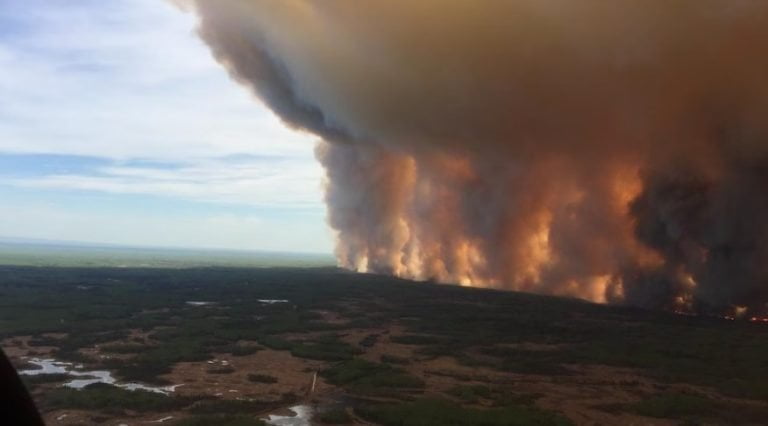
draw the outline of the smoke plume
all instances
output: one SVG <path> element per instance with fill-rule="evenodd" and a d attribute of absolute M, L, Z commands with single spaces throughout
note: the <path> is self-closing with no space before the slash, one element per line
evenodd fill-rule
<path fill-rule="evenodd" d="M 671 309 L 764 312 L 768 301 L 768 2 L 760 0 L 622 1 L 582 0 L 418 0 L 327 1 L 315 0 L 186 0 L 201 17 L 200 34 L 234 78 L 251 89 L 291 126 L 320 136 L 317 157 L 326 168 L 329 221 L 338 234 L 337 256 L 344 267 L 414 278 L 570 296 Z"/>

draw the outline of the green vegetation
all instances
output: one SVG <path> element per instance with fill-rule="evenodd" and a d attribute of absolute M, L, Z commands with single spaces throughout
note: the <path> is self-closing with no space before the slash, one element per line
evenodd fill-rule
<path fill-rule="evenodd" d="M 237 268 L 140 269 L 136 268 L 57 268 L 0 266 L 0 338 L 20 341 L 22 336 L 33 336 L 29 343 L 36 351 L 55 346 L 53 357 L 113 371 L 120 380 L 167 385 L 165 376 L 179 362 L 201 362 L 227 355 L 247 357 L 265 349 L 283 351 L 279 356 L 312 359 L 328 383 L 341 387 L 353 399 L 349 404 L 376 418 L 440 421 L 428 413 L 447 404 L 457 418 L 474 415 L 502 418 L 513 411 L 523 417 L 556 422 L 534 407 L 537 396 L 493 380 L 500 376 L 515 381 L 518 375 L 532 375 L 524 380 L 549 380 L 575 386 L 590 366 L 619 367 L 649 378 L 662 389 L 669 383 L 670 394 L 646 395 L 644 401 L 612 407 L 623 413 L 688 421 L 723 422 L 727 411 L 736 409 L 722 397 L 702 400 L 700 395 L 676 394 L 680 383 L 703 393 L 762 402 L 768 401 L 768 328 L 763 324 L 683 316 L 541 296 L 407 282 L 389 277 L 349 273 L 335 269 Z M 79 391 L 55 387 L 65 379 L 60 376 L 24 377 L 44 409 L 67 408 L 111 412 L 131 410 L 180 411 L 202 415 L 251 414 L 258 401 L 229 405 L 211 400 L 198 401 L 112 388 Z M 364 360 L 362 355 L 375 345 L 376 349 L 398 344 L 377 363 Z M 425 388 L 426 380 L 451 383 L 437 392 Z M 330 312 L 343 321 L 324 322 L 320 311 Z M 440 357 L 439 361 L 425 371 L 417 364 Z M 445 402 L 421 399 L 444 391 Z M 753 405 L 740 400 L 738 409 L 751 414 Z M 106 357 L 88 355 L 95 349 L 120 356 Z M 247 380 L 265 384 L 270 379 L 254 375 Z M 393 404 L 369 405 L 371 397 Z M 262 303 L 266 299 L 285 299 L 287 303 Z M 187 301 L 207 301 L 205 305 L 189 305 Z M 451 368 L 453 359 L 465 368 Z M 229 372 L 211 368 L 212 374 Z M 209 380 L 227 380 L 224 375 Z"/>
<path fill-rule="evenodd" d="M 351 424 L 353 419 L 346 410 L 340 407 L 338 407 L 324 412 L 319 415 L 319 419 L 322 423 L 329 424 Z"/>
<path fill-rule="evenodd" d="M 492 406 L 496 407 L 517 406 L 533 406 L 535 402 L 541 395 L 530 393 L 522 393 L 516 392 L 507 387 L 492 387 L 477 384 L 475 385 L 457 385 L 447 391 L 446 393 L 466 404 L 477 404 L 481 402 L 490 402 Z"/>
<path fill-rule="evenodd" d="M 194 414 L 201 414 L 205 415 L 212 414 L 252 414 L 279 407 L 283 404 L 293 403 L 293 398 L 285 398 L 279 402 L 272 401 L 268 402 L 255 400 L 227 400 L 221 399 L 203 400 L 192 406 L 188 411 Z"/>
<path fill-rule="evenodd" d="M 423 388 L 424 382 L 420 379 L 402 370 L 386 364 L 378 364 L 357 358 L 352 360 L 341 363 L 321 372 L 322 376 L 326 378 L 330 383 L 353 388 L 358 391 L 363 391 L 378 388 L 411 389 L 416 389 Z"/>
<path fill-rule="evenodd" d="M 408 358 L 400 357 L 393 355 L 391 355 L 385 354 L 381 356 L 381 361 L 385 363 L 395 364 L 402 365 L 406 365 L 410 363 L 409 359 Z"/>
<path fill-rule="evenodd" d="M 335 336 L 331 335 L 320 338 L 313 341 L 297 343 L 293 344 L 291 348 L 291 354 L 297 357 L 317 360 L 332 361 L 339 361 L 352 359 L 353 356 L 362 352 L 360 350 L 340 340 Z"/>
<path fill-rule="evenodd" d="M 410 345 L 429 345 L 440 344 L 445 343 L 448 339 L 436 336 L 416 335 L 403 335 L 399 336 L 393 336 L 389 339 L 394 343 Z"/>
<path fill-rule="evenodd" d="M 648 417 L 681 420 L 685 424 L 762 424 L 768 416 L 768 406 L 723 400 L 714 400 L 706 396 L 692 393 L 663 393 L 650 396 L 635 403 L 627 404 L 616 404 L 600 407 L 609 412 L 631 412 Z"/>
<path fill-rule="evenodd" d="M 416 401 L 397 404 L 366 405 L 355 409 L 356 413 L 366 420 L 386 426 L 417 425 L 422 426 L 441 426 L 445 425 L 460 426 L 468 426 L 481 425 L 485 426 L 546 425 L 570 425 L 569 421 L 563 417 L 553 413 L 533 408 L 516 406 L 484 410 L 484 409 L 465 408 L 446 400 L 436 399 L 421 399 Z"/>
<path fill-rule="evenodd" d="M 33 389 L 42 384 L 59 383 L 67 381 L 72 379 L 71 375 L 65 374 L 42 374 L 38 375 L 28 375 L 20 376 L 25 386 L 29 389 Z"/>
<path fill-rule="evenodd" d="M 102 351 L 110 353 L 123 354 L 135 354 L 140 353 L 148 349 L 145 345 L 137 344 L 133 344 L 129 343 L 125 344 L 117 343 L 119 344 L 102 345 L 101 348 Z"/>
<path fill-rule="evenodd" d="M 491 390 L 488 386 L 482 385 L 458 385 L 449 390 L 447 393 L 457 398 L 466 403 L 475 404 L 479 402 L 481 398 L 487 399 L 491 397 Z"/>
<path fill-rule="evenodd" d="M 230 347 L 226 348 L 225 352 L 237 357 L 246 356 L 254 354 L 263 349 L 263 347 L 256 345 L 233 345 Z"/>
<path fill-rule="evenodd" d="M 522 374 L 553 375 L 562 375 L 572 373 L 561 364 L 568 360 L 563 358 L 563 354 L 557 351 L 541 350 L 536 351 L 515 349 L 504 347 L 490 347 L 482 349 L 482 353 L 500 358 L 500 362 L 489 365 L 501 370 Z M 460 361 L 467 362 L 466 357 Z"/>
<path fill-rule="evenodd" d="M 111 413 L 129 410 L 144 412 L 160 412 L 181 409 L 193 403 L 196 399 L 169 396 L 158 393 L 140 390 L 132 391 L 105 384 L 93 384 L 81 390 L 66 388 L 58 388 L 51 391 L 46 395 L 43 406 L 49 409 L 81 409 L 101 411 Z"/>
<path fill-rule="evenodd" d="M 276 350 L 291 350 L 293 346 L 293 343 L 278 337 L 272 336 L 264 336 L 259 338 L 259 342 L 263 345 L 271 349 Z"/>
<path fill-rule="evenodd" d="M 377 342 L 379 339 L 379 335 L 377 334 L 370 334 L 361 340 L 359 343 L 360 346 L 367 348 L 373 347 Z"/>
<path fill-rule="evenodd" d="M 717 409 L 716 404 L 711 400 L 701 396 L 689 394 L 665 394 L 654 396 L 648 399 L 643 400 L 629 407 L 631 411 L 634 411 L 644 416 L 660 418 L 668 418 L 681 419 L 693 416 L 710 417 L 716 413 Z"/>

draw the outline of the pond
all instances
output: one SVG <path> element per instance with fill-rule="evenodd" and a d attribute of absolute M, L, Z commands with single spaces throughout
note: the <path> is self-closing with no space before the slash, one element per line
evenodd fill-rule
<path fill-rule="evenodd" d="M 107 370 L 82 370 L 82 365 L 75 366 L 73 363 L 58 361 L 54 359 L 47 359 L 34 358 L 26 360 L 31 364 L 38 366 L 40 368 L 20 370 L 18 374 L 31 376 L 49 374 L 66 374 L 74 378 L 62 386 L 77 389 L 81 389 L 92 384 L 101 383 L 108 384 L 128 390 L 142 390 L 164 394 L 168 394 L 175 391 L 175 389 L 182 385 L 160 386 L 153 386 L 134 382 L 122 383 L 118 382 L 111 372 Z"/>
<path fill-rule="evenodd" d="M 296 415 L 291 416 L 269 415 L 269 418 L 263 419 L 267 424 L 275 426 L 311 426 L 311 418 L 313 411 L 311 407 L 306 405 L 299 405 L 288 408 Z"/>

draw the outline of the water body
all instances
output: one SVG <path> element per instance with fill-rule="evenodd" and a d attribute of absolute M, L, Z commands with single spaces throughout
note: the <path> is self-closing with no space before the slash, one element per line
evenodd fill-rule
<path fill-rule="evenodd" d="M 214 304 L 214 302 L 206 301 L 187 301 L 186 304 L 192 306 L 206 306 Z"/>
<path fill-rule="evenodd" d="M 275 426 L 311 426 L 311 419 L 313 411 L 311 407 L 306 405 L 299 405 L 288 408 L 296 414 L 293 416 L 287 416 L 269 415 L 268 419 L 263 419 L 267 424 Z"/>
<path fill-rule="evenodd" d="M 142 390 L 164 394 L 168 394 L 175 391 L 175 389 L 182 385 L 160 386 L 152 386 L 139 383 L 119 383 L 109 370 L 79 370 L 71 363 L 47 359 L 32 358 L 27 361 L 30 363 L 38 366 L 41 368 L 23 370 L 19 371 L 19 375 L 27 375 L 31 376 L 49 374 L 66 374 L 77 378 L 63 384 L 62 386 L 77 389 L 81 389 L 93 384 L 100 383 L 108 384 L 128 390 Z"/>

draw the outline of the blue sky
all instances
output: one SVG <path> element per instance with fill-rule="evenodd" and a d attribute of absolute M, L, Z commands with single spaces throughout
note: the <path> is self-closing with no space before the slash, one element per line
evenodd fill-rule
<path fill-rule="evenodd" d="M 0 5 L 0 237 L 63 240 L 148 246 L 200 247 L 308 252 L 331 252 L 332 236 L 326 225 L 322 194 L 322 170 L 313 158 L 314 136 L 289 130 L 255 98 L 231 80 L 194 33 L 195 17 L 162 0 L 1 0 Z"/>

